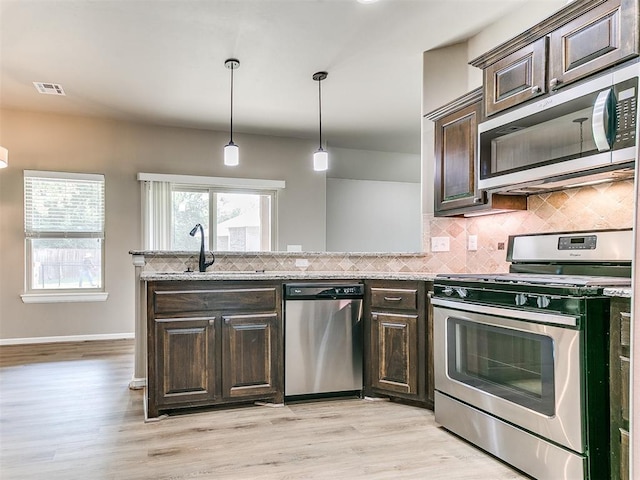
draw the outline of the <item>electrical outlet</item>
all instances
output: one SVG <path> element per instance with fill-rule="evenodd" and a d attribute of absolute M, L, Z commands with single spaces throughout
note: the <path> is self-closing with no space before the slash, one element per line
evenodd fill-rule
<path fill-rule="evenodd" d="M 445 252 L 450 250 L 450 240 L 448 236 L 442 237 L 431 237 L 431 252 Z"/>
<path fill-rule="evenodd" d="M 504 250 L 505 248 L 505 243 L 503 242 L 498 242 L 497 247 L 498 250 Z"/>
<path fill-rule="evenodd" d="M 309 262 L 308 259 L 296 259 L 295 262 L 295 266 L 301 268 L 306 268 L 309 266 Z"/>
<path fill-rule="evenodd" d="M 468 250 L 471 251 L 477 251 L 478 249 L 478 236 L 476 235 L 469 235 L 468 238 Z"/>

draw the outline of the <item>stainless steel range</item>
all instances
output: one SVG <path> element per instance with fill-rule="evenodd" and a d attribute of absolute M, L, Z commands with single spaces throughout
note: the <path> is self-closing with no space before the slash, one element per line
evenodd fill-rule
<path fill-rule="evenodd" d="M 435 415 L 437 423 L 535 478 L 546 479 L 609 479 L 609 391 L 608 384 L 609 298 L 603 295 L 605 286 L 630 286 L 633 239 L 631 230 L 598 231 L 511 236 L 506 259 L 511 262 L 509 274 L 460 274 L 438 275 L 434 284 L 434 331 Z"/>

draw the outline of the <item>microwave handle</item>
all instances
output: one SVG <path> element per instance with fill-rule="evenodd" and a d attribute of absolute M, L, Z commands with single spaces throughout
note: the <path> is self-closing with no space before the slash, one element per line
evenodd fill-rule
<path fill-rule="evenodd" d="M 594 141 L 599 152 L 609 151 L 611 148 L 611 144 L 609 140 L 608 127 L 610 112 L 609 113 L 610 98 L 612 94 L 612 89 L 608 89 L 599 93 L 594 104 L 592 116 L 592 130 Z"/>

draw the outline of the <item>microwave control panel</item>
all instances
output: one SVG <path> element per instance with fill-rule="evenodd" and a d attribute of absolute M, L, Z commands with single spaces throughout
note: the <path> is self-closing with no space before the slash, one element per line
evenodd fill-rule
<path fill-rule="evenodd" d="M 618 149 L 635 146 L 635 142 L 638 102 L 638 77 L 622 82 L 614 86 L 614 90 L 616 98 L 616 109 L 615 113 L 616 119 L 616 133 L 614 145 L 614 149 Z"/>

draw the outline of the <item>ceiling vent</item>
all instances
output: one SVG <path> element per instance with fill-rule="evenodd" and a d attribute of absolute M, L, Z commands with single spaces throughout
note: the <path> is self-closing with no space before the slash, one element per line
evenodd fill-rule
<path fill-rule="evenodd" d="M 64 96 L 65 94 L 63 89 L 60 84 L 51 83 L 37 82 L 33 82 L 34 86 L 35 86 L 39 93 L 44 94 L 56 95 L 60 95 Z"/>

